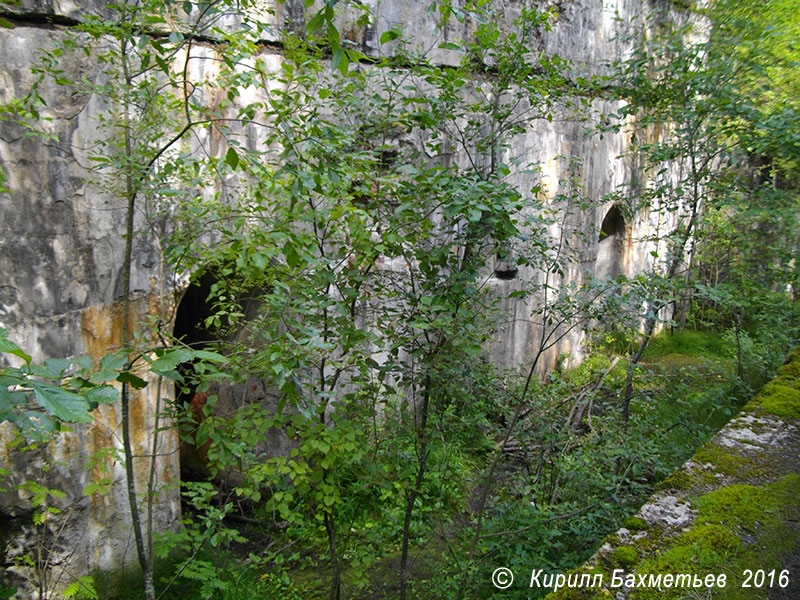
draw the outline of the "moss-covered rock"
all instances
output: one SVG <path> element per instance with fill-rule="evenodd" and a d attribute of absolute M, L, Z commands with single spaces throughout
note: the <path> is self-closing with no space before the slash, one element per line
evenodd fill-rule
<path fill-rule="evenodd" d="M 646 521 L 640 517 L 630 516 L 624 522 L 624 527 L 631 531 L 640 531 L 645 530 L 649 527 Z"/>
<path fill-rule="evenodd" d="M 639 559 L 639 552 L 632 546 L 620 546 L 613 550 L 609 557 L 613 565 L 617 567 L 627 568 L 636 564 Z"/>
<path fill-rule="evenodd" d="M 780 569 L 780 554 L 791 549 L 796 541 L 797 533 L 791 525 L 800 511 L 800 475 L 790 474 L 763 487 L 741 484 L 726 486 L 698 497 L 694 501 L 699 510 L 699 515 L 692 527 L 671 541 L 661 550 L 641 562 L 635 571 L 647 574 L 690 573 L 702 576 L 709 574 L 725 574 L 728 582 L 725 598 L 754 599 L 765 596 L 762 590 L 741 588 L 744 569 Z M 685 597 L 686 589 L 662 590 L 638 587 L 629 594 L 632 600 L 676 599 Z"/>
<path fill-rule="evenodd" d="M 788 377 L 800 378 L 800 348 L 796 348 L 787 358 L 785 364 L 778 369 L 778 373 L 779 377 L 787 376 Z"/>
<path fill-rule="evenodd" d="M 766 385 L 755 402 L 761 407 L 764 412 L 786 419 L 800 419 L 800 390 L 784 384 L 784 379 L 778 379 Z"/>
<path fill-rule="evenodd" d="M 721 555 L 729 555 L 741 551 L 743 547 L 743 543 L 740 538 L 736 535 L 727 527 L 717 524 L 707 524 L 705 525 L 699 525 L 691 529 L 681 536 L 680 543 L 687 545 L 705 546 L 717 553 Z"/>
<path fill-rule="evenodd" d="M 698 524 L 721 521 L 732 527 L 741 527 L 752 529 L 765 514 L 765 507 L 772 505 L 772 496 L 765 488 L 744 484 L 735 484 L 715 490 L 696 499 L 696 504 L 699 508 Z"/>
<path fill-rule="evenodd" d="M 685 469 L 680 469 L 671 475 L 657 486 L 657 490 L 668 490 L 683 491 L 693 489 L 701 484 L 701 480 L 698 474 L 689 471 Z"/>
<path fill-rule="evenodd" d="M 698 450 L 693 458 L 694 461 L 711 465 L 711 469 L 715 472 L 744 479 L 748 478 L 756 474 L 759 469 L 759 462 L 753 459 L 736 454 L 711 441 Z M 715 480 L 712 474 L 710 477 L 706 477 L 703 483 L 709 484 Z"/>

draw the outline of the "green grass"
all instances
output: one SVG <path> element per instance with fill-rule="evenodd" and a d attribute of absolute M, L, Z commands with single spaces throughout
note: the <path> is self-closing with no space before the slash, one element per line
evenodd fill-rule
<path fill-rule="evenodd" d="M 223 589 L 215 591 L 212 597 L 216 600 L 251 600 L 255 598 L 262 600 L 304 600 L 311 598 L 306 587 L 293 582 L 285 572 L 278 568 L 258 568 L 252 565 L 246 565 L 237 560 L 229 553 L 225 552 L 220 562 L 224 565 L 219 574 Z M 137 568 L 113 572 L 98 572 L 93 574 L 94 584 L 101 600 L 145 600 L 141 572 Z M 164 595 L 162 600 L 188 600 L 208 597 L 208 593 L 203 593 L 202 581 L 181 577 L 176 580 Z M 182 563 L 175 561 L 156 561 L 155 578 L 157 596 L 162 592 Z"/>
<path fill-rule="evenodd" d="M 644 354 L 643 359 L 654 359 L 664 357 L 671 354 L 678 354 L 692 357 L 715 358 L 727 358 L 729 355 L 721 334 L 711 331 L 684 330 L 671 332 L 667 331 L 655 336 L 650 342 Z"/>

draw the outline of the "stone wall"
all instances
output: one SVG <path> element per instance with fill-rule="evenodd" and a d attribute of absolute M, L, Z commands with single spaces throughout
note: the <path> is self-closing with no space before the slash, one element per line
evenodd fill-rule
<path fill-rule="evenodd" d="M 125 203 L 120 196 L 101 191 L 89 154 L 102 134 L 97 122 L 107 108 L 97 95 L 74 96 L 65 88 L 47 82 L 40 90 L 46 103 L 41 116 L 51 139 L 31 138 L 21 127 L 0 120 L 0 165 L 8 177 L 7 192 L 0 194 L 0 323 L 17 343 L 36 360 L 87 354 L 97 359 L 122 344 L 121 306 Z M 46 477 L 46 483 L 67 493 L 59 503 L 63 513 L 49 524 L 55 561 L 64 573 L 61 585 L 90 568 L 112 569 L 135 562 L 121 461 L 108 453 L 93 467 L 88 459 L 109 447 L 120 449 L 119 418 L 115 406 L 105 406 L 91 425 L 78 426 L 45 451 L 60 463 Z M 589 124 L 570 119 L 564 107 L 554 120 L 537 120 L 508 150 L 523 163 L 541 164 L 541 174 L 515 174 L 512 182 L 524 191 L 541 182 L 545 200 L 555 198 L 572 172 L 568 156 L 579 166 L 576 179 L 592 206 L 564 223 L 570 231 L 598 231 L 612 205 L 601 198 L 629 182 L 637 166 L 624 156 L 630 145 L 629 132 L 607 133 L 602 139 L 584 134 Z M 629 48 L 615 36 L 651 8 L 639 0 L 574 0 L 547 4 L 557 15 L 551 28 L 537 32 L 532 47 L 572 60 L 574 75 L 603 73 L 605 62 L 624 57 Z M 53 47 L 85 14 L 106 12 L 104 0 L 77 3 L 66 0 L 19 0 L 0 2 L 0 16 L 13 27 L 0 29 L 0 104 L 26 96 L 37 76 L 30 71 L 42 50 Z M 369 1 L 370 25 L 355 25 L 355 12 L 344 11 L 338 22 L 344 38 L 371 57 L 392 52 L 393 44 L 379 44 L 381 33 L 398 26 L 420 48 L 430 48 L 434 61 L 445 67 L 460 58 L 453 50 L 437 48 L 440 43 L 471 37 L 473 25 L 453 19 L 444 28 L 437 13 L 426 11 L 418 0 Z M 564 277 L 579 282 L 584 272 L 633 274 L 652 267 L 652 243 L 644 235 L 667 232 L 671 224 L 657 215 L 638 213 L 614 233 L 613 248 L 602 249 L 597 236 L 585 245 L 583 261 Z M 0 562 L 22 582 L 25 574 L 15 565 L 32 544 L 30 496 L 13 488 L 16 482 L 41 475 L 41 463 L 18 457 L 8 443 L 13 434 L 6 425 L 0 427 L 0 454 L 14 473 L 1 498 Z M 136 314 L 168 320 L 185 284 L 165 268 L 156 236 L 136 235 L 133 251 L 132 287 Z M 501 332 L 492 351 L 498 363 L 511 369 L 527 362 L 539 336 L 537 326 L 530 321 L 531 301 L 506 302 Z M 165 432 L 158 448 L 157 527 L 174 526 L 180 509 L 175 484 L 179 473 L 177 434 Z M 274 5 L 266 1 L 255 8 L 275 27 L 263 46 L 263 57 L 277 68 L 281 60 L 281 29 L 303 31 L 304 23 L 318 6 L 304 10 L 300 0 Z M 135 455 L 151 455 L 156 397 L 170 398 L 173 389 L 152 383 L 132 399 Z M 78 52 L 64 63 L 67 75 L 93 80 L 99 71 L 89 58 Z M 581 333 L 577 331 L 548 353 L 541 369 L 549 369 L 558 353 L 571 352 L 573 360 L 580 360 Z M 493 278 L 490 284 L 503 293 L 541 275 L 528 270 L 511 279 Z M 595 100 L 591 106 L 592 119 L 608 119 L 620 103 Z M 81 494 L 87 482 L 107 475 L 112 479 L 107 494 Z M 226 149 L 202 131 L 197 139 L 212 153 L 222 157 Z M 508 27 L 520 10 L 520 2 L 500 0 Z M 148 462 L 136 460 L 139 489 L 144 487 Z M 221 50 L 207 42 L 195 50 L 212 57 Z M 232 14 L 222 25 L 234 28 L 240 21 Z M 135 226 L 142 230 L 147 222 L 140 213 Z"/>

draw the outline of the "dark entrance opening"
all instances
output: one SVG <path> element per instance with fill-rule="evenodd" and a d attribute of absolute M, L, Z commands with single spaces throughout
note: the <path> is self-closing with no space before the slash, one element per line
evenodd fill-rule
<path fill-rule="evenodd" d="M 179 426 L 181 431 L 180 454 L 180 475 L 182 481 L 206 481 L 209 476 L 207 464 L 207 444 L 199 447 L 192 442 L 196 428 L 202 421 L 204 417 L 203 409 L 206 402 L 206 395 L 198 391 L 191 380 L 192 368 L 190 362 L 178 366 L 178 370 L 185 378 L 183 383 L 175 382 L 175 402 L 181 416 Z M 216 278 L 210 273 L 206 273 L 187 288 L 176 310 L 173 334 L 178 341 L 194 349 L 202 349 L 215 338 L 205 326 L 206 319 L 211 316 L 213 308 L 208 298 Z"/>
<path fill-rule="evenodd" d="M 602 241 L 609 237 L 620 236 L 620 237 L 624 236 L 625 228 L 625 220 L 621 210 L 618 206 L 613 206 L 608 212 L 604 218 L 600 230 L 599 241 Z"/>

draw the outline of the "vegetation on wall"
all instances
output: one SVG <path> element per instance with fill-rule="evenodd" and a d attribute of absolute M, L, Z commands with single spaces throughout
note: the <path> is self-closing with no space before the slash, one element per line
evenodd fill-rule
<path fill-rule="evenodd" d="M 136 490 L 130 442 L 122 450 L 144 598 L 188 597 L 341 598 L 488 597 L 495 566 L 553 571 L 571 566 L 734 412 L 746 389 L 768 375 L 797 336 L 797 230 L 796 114 L 791 103 L 791 54 L 781 36 L 759 45 L 780 5 L 754 29 L 739 20 L 744 9 L 720 4 L 705 16 L 709 38 L 655 16 L 638 36 L 634 53 L 605 80 L 574 82 L 569 63 L 530 46 L 556 15 L 525 8 L 513 26 L 501 26 L 489 2 L 430 5 L 440 22 L 471 22 L 475 41 L 439 45 L 463 58 L 445 69 L 393 28 L 379 42 L 396 46 L 390 58 L 368 58 L 344 40 L 335 20 L 343 3 L 329 2 L 312 14 L 300 36 L 285 31 L 279 56 L 259 43 L 274 33 L 241 2 L 149 2 L 111 5 L 112 18 L 87 18 L 42 58 L 39 82 L 27 97 L 5 105 L 3 116 L 36 135 L 46 134 L 44 83 L 105 99 L 94 158 L 96 190 L 125 208 L 123 274 L 123 348 L 94 366 L 82 358 L 37 364 L 3 336 L 0 348 L 25 363 L 2 369 L 0 420 L 12 420 L 29 439 L 41 429 L 54 436 L 62 423 L 87 421 L 97 402 L 121 402 L 122 436 L 128 437 L 129 388 L 175 381 L 179 399 L 160 412 L 183 423 L 184 442 L 204 450 L 208 481 L 185 483 L 183 527 L 163 534 L 151 530 L 155 485 Z M 576 178 L 561 181 L 556 195 L 514 186 L 538 166 L 519 163 L 507 150 L 538 119 L 552 119 L 557 102 L 581 118 L 592 102 L 571 103 L 578 87 L 628 102 L 602 129 L 623 129 L 635 117 L 634 147 L 641 174 L 615 199 L 628 216 L 664 212 L 677 226 L 658 241 L 651 273 L 601 280 L 574 278 L 586 243 L 573 224 L 600 199 L 587 199 Z M 158 324 L 151 330 L 131 321 L 131 270 L 136 239 L 154 237 L 166 270 L 208 287 L 205 345 L 190 348 Z M 486 356 L 503 300 L 527 300 L 538 338 L 520 373 L 500 373 Z M 542 375 L 541 359 L 558 341 L 579 328 L 591 333 L 593 352 L 581 368 Z M 492 283 L 495 256 L 534 276 L 504 297 Z M 93 79 L 70 80 L 60 63 L 70 52 L 83 52 L 99 65 Z M 224 390 L 256 381 L 267 391 L 256 401 L 225 405 Z M 91 598 L 104 578 L 97 576 L 69 592 Z M 269 454 L 268 441 L 279 432 L 287 439 L 287 454 Z M 664 324 L 681 331 L 670 337 L 653 337 Z M 110 584 L 103 597 L 126 597 Z M 202 393 L 202 406 L 186 401 Z"/>

